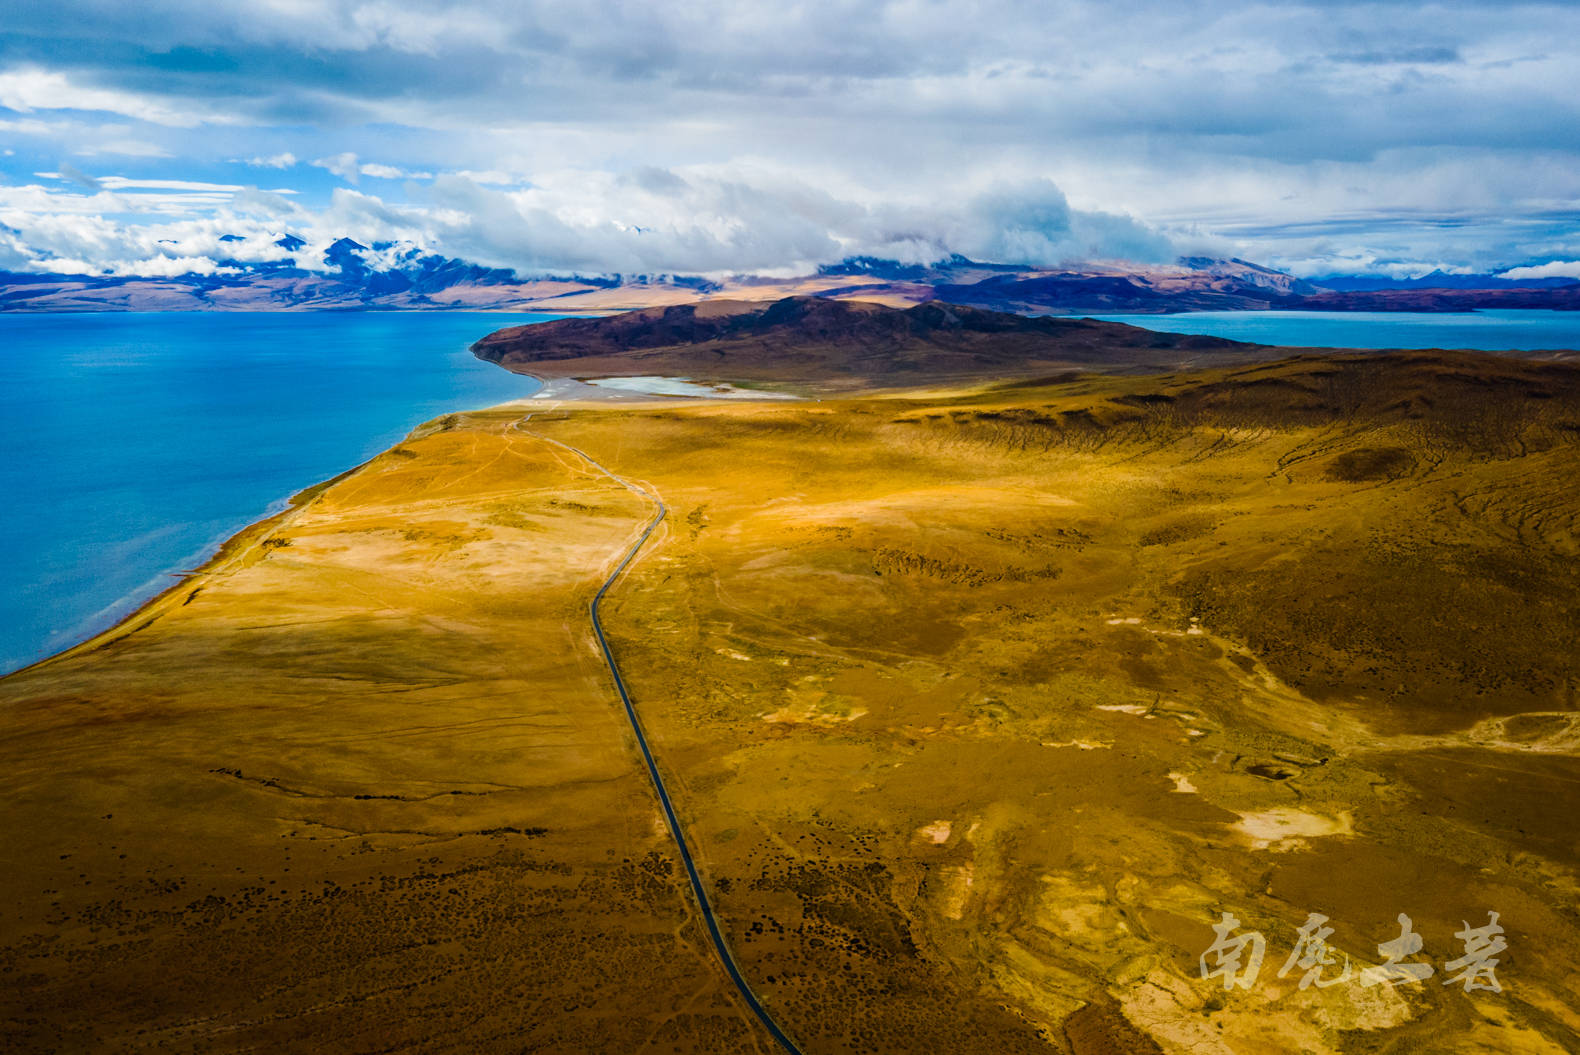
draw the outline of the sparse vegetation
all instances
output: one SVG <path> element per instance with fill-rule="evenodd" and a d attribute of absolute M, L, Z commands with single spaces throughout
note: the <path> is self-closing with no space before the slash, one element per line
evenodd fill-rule
<path fill-rule="evenodd" d="M 1498 1050 L 1575 1046 L 1580 933 L 1567 878 L 1579 866 L 1573 735 L 1580 621 L 1577 373 L 1548 365 L 1415 352 L 1383 361 L 1342 355 L 1162 377 L 1058 377 L 994 388 L 789 403 L 576 408 L 532 427 L 656 488 L 673 514 L 604 603 L 604 622 L 743 971 L 806 1052 L 1185 1051 L 1203 1037 L 1230 1050 Z M 95 645 L 0 682 L 0 793 L 9 846 L 0 934 L 0 1033 L 13 1049 L 763 1051 L 710 953 L 632 741 L 587 637 L 586 601 L 650 510 L 499 411 L 461 415 L 297 506 L 261 545 L 297 540 L 292 560 L 230 559 Z M 1308 911 L 1330 916 L 1337 949 L 1367 964 L 1407 911 L 1439 966 L 1464 922 L 1506 911 L 1514 947 L 1496 1006 L 1434 984 L 1396 1005 L 1350 989 L 1225 991 L 1202 984 L 1195 963 L 1223 909 L 1267 935 L 1270 977 Z"/>

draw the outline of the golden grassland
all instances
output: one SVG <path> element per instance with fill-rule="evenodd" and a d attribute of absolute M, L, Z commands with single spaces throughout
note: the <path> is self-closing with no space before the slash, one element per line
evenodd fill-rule
<path fill-rule="evenodd" d="M 0 682 L 0 790 L 7 844 L 0 922 L 0 1035 L 9 1051 L 771 1051 L 714 961 L 586 619 L 586 604 L 653 511 L 551 438 L 660 494 L 671 514 L 603 605 L 605 625 L 738 960 L 764 1002 L 807 1052 L 1128 1052 L 1571 1051 L 1580 1043 L 1579 763 L 1580 383 L 1567 367 L 1421 353 L 1308 359 L 1160 377 L 1058 379 L 800 403 L 661 402 L 499 408 L 440 421 L 236 541 L 210 568 L 112 634 Z M 1438 974 L 1422 986 L 1301 988 L 1278 973 L 1309 911 L 1329 915 L 1340 955 L 1369 966 L 1408 912 Z M 1249 991 L 1201 980 L 1196 965 L 1223 910 L 1267 935 L 1267 962 Z M 1508 932 L 1498 994 L 1442 985 L 1458 931 L 1496 911 Z"/>

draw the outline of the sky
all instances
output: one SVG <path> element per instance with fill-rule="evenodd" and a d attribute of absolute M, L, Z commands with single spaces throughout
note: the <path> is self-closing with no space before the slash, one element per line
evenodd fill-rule
<path fill-rule="evenodd" d="M 6 0 L 0 24 L 0 270 L 129 275 L 212 273 L 229 261 L 284 260 L 318 270 L 333 239 L 396 243 L 530 274 L 797 274 L 858 254 L 922 263 L 957 253 L 976 259 L 1046 265 L 1098 260 L 1160 263 L 1185 255 L 1240 257 L 1306 276 L 1491 272 L 1580 278 L 1580 4 L 1101 0 L 882 0 L 625 2 L 621 0 L 248 0 Z M 307 243 L 295 251 L 275 244 L 287 232 Z"/>

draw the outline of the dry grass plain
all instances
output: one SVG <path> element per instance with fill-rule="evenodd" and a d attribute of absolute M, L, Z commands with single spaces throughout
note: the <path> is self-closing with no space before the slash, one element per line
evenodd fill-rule
<path fill-rule="evenodd" d="M 703 942 L 660 815 L 587 626 L 585 604 L 652 511 L 545 437 L 570 445 L 662 495 L 671 514 L 604 606 L 604 622 L 739 961 L 765 1003 L 807 1052 L 1554 1052 L 1580 1048 L 1580 711 L 1580 493 L 1580 374 L 1571 368 L 1462 355 L 1311 358 L 1158 377 L 1083 377 L 808 402 L 611 404 L 499 409 L 443 420 L 241 538 L 212 566 L 115 633 L 0 682 L 0 800 L 7 840 L 0 925 L 0 1045 L 15 1051 L 768 1051 Z M 1410 914 L 1436 976 L 1420 986 L 1304 988 L 1278 973 L 1310 911 L 1331 917 L 1331 944 L 1360 969 Z M 1259 981 L 1229 993 L 1196 970 L 1224 910 L 1268 940 Z M 1496 911 L 1508 933 L 1496 993 L 1442 986 L 1459 930 Z"/>

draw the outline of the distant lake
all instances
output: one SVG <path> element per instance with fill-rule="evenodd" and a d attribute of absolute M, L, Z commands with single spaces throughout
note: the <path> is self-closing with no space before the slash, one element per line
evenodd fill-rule
<path fill-rule="evenodd" d="M 413 313 L 194 313 L 0 314 L 0 673 L 32 662 L 107 627 L 174 581 L 170 573 L 198 565 L 227 537 L 282 505 L 288 495 L 363 462 L 433 416 L 531 396 L 539 384 L 472 357 L 467 346 L 495 328 L 563 317 L 545 314 Z"/>
<path fill-rule="evenodd" d="M 1398 313 L 1279 311 L 1199 312 L 1165 315 L 1104 315 L 1095 317 L 1160 331 L 1209 335 L 1250 342 L 1294 347 L 1475 349 L 1493 351 L 1560 349 L 1580 349 L 1580 312 L 1533 310 L 1488 310 L 1462 313 Z"/>

